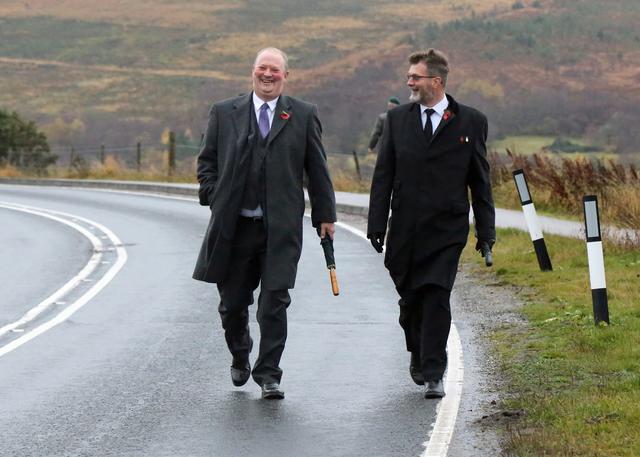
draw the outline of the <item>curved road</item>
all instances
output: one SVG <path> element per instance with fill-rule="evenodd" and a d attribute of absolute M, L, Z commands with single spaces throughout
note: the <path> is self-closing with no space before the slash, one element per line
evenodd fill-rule
<path fill-rule="evenodd" d="M 129 258 L 112 282 L 69 319 L 0 358 L 0 430 L 2 434 L 2 455 L 41 456 L 354 456 L 421 456 L 434 419 L 437 402 L 424 400 L 408 375 L 408 357 L 397 321 L 396 294 L 380 259 L 361 238 L 338 228 L 335 244 L 341 295 L 333 298 L 318 237 L 306 219 L 303 255 L 289 313 L 289 335 L 282 363 L 285 401 L 261 401 L 259 387 L 251 381 L 241 388 L 233 388 L 229 378 L 229 358 L 216 309 L 218 299 L 215 286 L 191 280 L 191 273 L 208 218 L 207 210 L 190 199 L 173 199 L 88 190 L 1 185 L 0 201 L 74 214 L 106 226 L 121 239 Z M 2 288 L 0 326 L 15 320 L 81 270 L 94 252 L 88 240 L 69 228 L 38 216 L 1 208 L 2 231 L 0 237 Z M 257 323 L 252 315 L 251 334 L 258 335 Z"/>

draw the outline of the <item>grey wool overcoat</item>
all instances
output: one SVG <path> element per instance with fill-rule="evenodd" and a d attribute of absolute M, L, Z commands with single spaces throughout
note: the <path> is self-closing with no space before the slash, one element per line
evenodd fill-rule
<path fill-rule="evenodd" d="M 388 229 L 385 263 L 398 290 L 416 289 L 427 284 L 434 284 L 452 290 L 460 255 L 467 241 L 469 229 L 469 193 L 476 222 L 477 237 L 481 240 L 495 240 L 495 216 L 492 196 L 489 165 L 486 156 L 487 119 L 481 112 L 458 103 L 448 94 L 449 105 L 430 141 L 425 138 L 421 121 L 420 105 L 416 103 L 404 104 L 388 112 L 381 148 L 378 155 L 371 190 L 367 233 L 386 233 Z M 390 208 L 392 213 L 388 221 Z"/>
<path fill-rule="evenodd" d="M 302 245 L 302 222 L 305 205 L 303 182 L 304 172 L 308 174 L 308 188 L 311 204 L 311 219 L 314 227 L 319 227 L 320 223 L 336 221 L 335 197 L 321 140 L 321 126 L 315 106 L 292 97 L 281 95 L 277 103 L 271 130 L 267 139 L 267 151 L 263 158 L 264 184 L 262 204 L 267 233 L 266 264 L 261 286 L 268 290 L 290 289 L 294 287 Z M 253 108 L 252 93 L 215 103 L 211 108 L 204 142 L 198 160 L 199 204 L 211 207 L 211 216 L 193 274 L 195 279 L 213 283 L 222 282 L 229 272 L 228 267 L 236 224 L 242 204 L 243 192 L 251 160 L 251 144 L 260 131 L 250 115 Z"/>

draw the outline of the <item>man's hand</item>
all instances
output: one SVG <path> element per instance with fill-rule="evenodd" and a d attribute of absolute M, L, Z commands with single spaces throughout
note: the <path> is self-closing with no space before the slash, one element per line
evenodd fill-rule
<path fill-rule="evenodd" d="M 493 262 L 492 254 L 491 250 L 496 240 L 481 240 L 479 239 L 476 244 L 475 249 L 480 252 L 481 256 L 485 258 L 485 262 L 487 266 L 492 266 Z"/>
<path fill-rule="evenodd" d="M 321 239 L 322 239 L 327 235 L 329 236 L 332 241 L 334 238 L 335 228 L 334 223 L 321 223 L 320 227 L 318 232 Z"/>
<path fill-rule="evenodd" d="M 371 233 L 367 235 L 368 239 L 369 239 L 371 244 L 375 250 L 379 253 L 383 253 L 384 239 L 384 235 L 383 233 L 375 232 L 376 233 Z"/>
<path fill-rule="evenodd" d="M 367 153 L 371 155 L 372 154 L 374 154 L 374 150 L 372 148 L 368 148 L 368 149 Z"/>
<path fill-rule="evenodd" d="M 495 240 L 484 240 L 478 239 L 475 248 L 475 250 L 480 252 L 483 256 L 484 258 L 484 253 L 487 251 L 491 252 L 493 245 L 495 244 Z"/>

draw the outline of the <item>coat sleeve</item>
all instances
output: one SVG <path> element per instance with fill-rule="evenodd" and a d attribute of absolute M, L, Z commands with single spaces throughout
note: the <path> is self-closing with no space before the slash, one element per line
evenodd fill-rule
<path fill-rule="evenodd" d="M 468 179 L 468 183 L 471 193 L 472 204 L 476 227 L 476 235 L 479 240 L 488 241 L 495 241 L 496 236 L 495 229 L 495 210 L 492 196 L 490 168 L 487 158 L 486 143 L 488 128 L 488 123 L 486 117 L 482 116 L 475 139 Z"/>
<path fill-rule="evenodd" d="M 326 155 L 321 141 L 322 127 L 317 112 L 317 108 L 313 106 L 308 120 L 306 149 L 305 160 L 305 170 L 309 179 L 308 184 L 309 197 L 311 205 L 311 218 L 313 227 L 319 227 L 321 223 L 328 223 L 337 221 L 335 202 L 335 195 L 327 164 Z"/>
<path fill-rule="evenodd" d="M 378 233 L 386 234 L 390 205 L 390 201 L 395 173 L 395 150 L 393 134 L 392 117 L 389 113 L 386 117 L 384 126 L 381 146 L 377 158 L 371 185 L 368 220 L 367 234 Z"/>
<path fill-rule="evenodd" d="M 376 121 L 376 123 L 372 132 L 369 144 L 369 149 L 374 149 L 377 144 L 382 134 L 383 130 L 384 120 L 384 116 L 379 115 Z"/>
<path fill-rule="evenodd" d="M 216 107 L 214 104 L 210 110 L 208 123 L 203 144 L 200 151 L 197 162 L 197 177 L 199 184 L 199 201 L 201 205 L 210 206 L 213 202 L 212 198 L 216 188 L 218 179 L 218 152 L 217 148 L 218 138 L 218 119 Z"/>

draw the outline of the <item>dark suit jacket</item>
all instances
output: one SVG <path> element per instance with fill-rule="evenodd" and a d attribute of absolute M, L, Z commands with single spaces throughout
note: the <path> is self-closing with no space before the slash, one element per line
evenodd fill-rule
<path fill-rule="evenodd" d="M 264 157 L 264 210 L 267 235 L 266 268 L 262 278 L 262 286 L 268 290 L 290 289 L 294 286 L 302 245 L 302 220 L 305 207 L 303 185 L 303 175 L 306 170 L 309 181 L 308 187 L 312 208 L 311 215 L 313 227 L 318 227 L 321 222 L 336 222 L 335 197 L 327 166 L 325 153 L 321 141 L 321 126 L 315 106 L 292 97 L 281 95 L 278 101 L 271 130 L 267 142 L 267 151 Z M 201 204 L 211 206 L 211 217 L 196 265 L 193 278 L 209 282 L 221 282 L 227 274 L 231 245 L 242 202 L 243 192 L 249 168 L 254 135 L 259 135 L 258 127 L 251 119 L 252 97 L 251 93 L 214 104 L 211 109 L 205 140 L 198 159 L 199 198 Z"/>
<path fill-rule="evenodd" d="M 448 114 L 442 119 L 428 145 L 423 133 L 419 103 L 413 103 L 402 105 L 388 112 L 381 148 L 379 152 L 372 182 L 368 220 L 368 233 L 386 233 L 389 222 L 385 263 L 398 289 L 414 289 L 427 284 L 436 284 L 451 290 L 455 279 L 460 254 L 467 241 L 469 207 L 468 194 L 470 190 L 478 237 L 482 240 L 495 240 L 495 219 L 490 180 L 489 164 L 486 159 L 487 118 L 477 110 L 458 103 L 447 94 L 449 101 Z M 390 208 L 393 216 L 388 221 Z"/>

